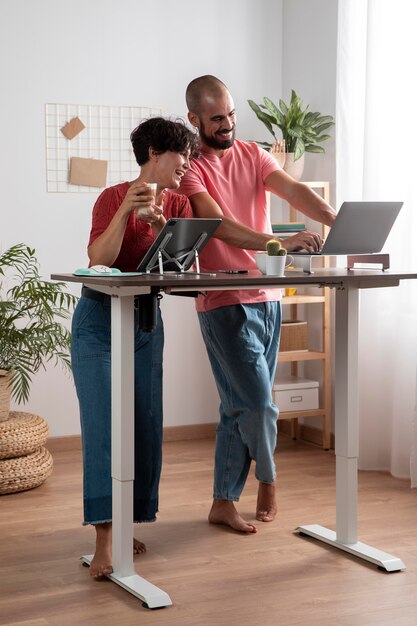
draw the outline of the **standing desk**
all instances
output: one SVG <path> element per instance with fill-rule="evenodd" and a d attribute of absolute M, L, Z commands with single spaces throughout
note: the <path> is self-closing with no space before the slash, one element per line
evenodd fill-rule
<path fill-rule="evenodd" d="M 317 524 L 299 526 L 296 530 L 299 534 L 310 536 L 379 566 L 389 572 L 406 569 L 404 563 L 397 557 L 358 541 L 357 534 L 358 406 L 357 380 L 358 348 L 359 294 L 361 289 L 399 286 L 401 280 L 417 279 L 417 273 L 397 273 L 393 271 L 321 268 L 312 274 L 290 271 L 283 277 L 261 275 L 258 271 L 237 275 L 215 274 L 148 274 L 133 276 L 74 276 L 70 274 L 52 274 L 51 279 L 69 282 L 77 282 L 111 295 L 112 332 L 112 464 L 113 496 L 113 573 L 107 577 L 143 601 L 151 609 L 173 604 L 168 594 L 137 574 L 134 569 L 132 544 L 133 540 L 134 410 L 134 296 L 159 291 L 174 293 L 245 288 L 305 286 L 336 288 L 335 428 L 336 480 L 336 532 Z M 87 565 L 91 562 L 93 555 L 87 555 L 82 558 Z"/>

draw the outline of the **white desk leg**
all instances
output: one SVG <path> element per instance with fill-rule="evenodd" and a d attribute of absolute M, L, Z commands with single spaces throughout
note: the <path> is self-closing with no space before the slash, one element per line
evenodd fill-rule
<path fill-rule="evenodd" d="M 358 451 L 358 387 L 357 382 L 358 348 L 359 294 L 358 288 L 352 287 L 336 290 L 336 350 L 335 363 L 336 371 L 335 428 L 336 476 L 336 533 L 320 525 L 300 526 L 295 530 L 301 534 L 308 535 L 373 563 L 390 572 L 405 569 L 405 565 L 399 558 L 357 541 L 357 473 Z"/>
<path fill-rule="evenodd" d="M 111 329 L 112 339 L 112 486 L 113 493 L 112 552 L 113 573 L 107 577 L 143 601 L 151 608 L 167 606 L 172 604 L 170 597 L 163 591 L 135 573 L 133 565 L 133 489 L 134 467 L 134 296 L 112 297 L 112 325 Z M 90 564 L 93 555 L 83 557 L 84 562 Z"/>

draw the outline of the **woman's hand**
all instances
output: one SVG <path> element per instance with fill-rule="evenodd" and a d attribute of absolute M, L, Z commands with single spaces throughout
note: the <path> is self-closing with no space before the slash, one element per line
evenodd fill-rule
<path fill-rule="evenodd" d="M 134 182 L 129 188 L 123 201 L 118 210 L 124 215 L 129 215 L 135 210 L 137 218 L 150 223 L 159 219 L 159 217 L 163 211 L 163 191 L 158 197 L 157 202 L 155 199 L 155 192 L 149 187 L 147 183 L 141 182 Z"/>
<path fill-rule="evenodd" d="M 150 195 L 150 191 L 149 188 L 142 189 L 136 195 L 137 199 L 135 201 L 136 207 L 136 218 L 147 223 L 153 224 L 159 222 L 163 213 L 164 190 L 160 193 L 156 199 L 155 199 L 154 195 Z"/>

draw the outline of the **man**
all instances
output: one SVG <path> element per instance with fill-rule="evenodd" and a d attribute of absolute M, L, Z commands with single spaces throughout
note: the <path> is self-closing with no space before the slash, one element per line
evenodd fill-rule
<path fill-rule="evenodd" d="M 272 385 L 276 367 L 281 319 L 280 290 L 263 290 L 215 291 L 198 296 L 197 307 L 200 325 L 221 400 L 219 424 L 216 435 L 213 505 L 209 514 L 209 522 L 223 524 L 242 532 L 256 532 L 256 526 L 245 521 L 236 510 L 234 502 L 238 501 L 246 481 L 252 458 L 256 463 L 255 476 L 259 482 L 256 515 L 258 521 L 271 522 L 276 516 L 274 449 L 276 444 L 278 410 L 272 401 Z M 256 269 L 252 250 L 265 250 L 267 241 L 272 238 L 270 218 L 266 200 L 266 190 L 273 192 L 309 217 L 331 226 L 336 215 L 334 210 L 307 186 L 294 180 L 284 172 L 273 158 L 254 143 L 246 143 L 235 139 L 236 112 L 232 98 L 226 86 L 217 78 L 209 75 L 197 78 L 188 85 L 186 95 L 189 122 L 199 131 L 202 154 L 191 162 L 190 168 L 183 178 L 179 192 L 188 196 L 195 216 L 203 218 L 222 217 L 222 223 L 200 256 L 201 271 L 215 271 L 219 269 Z M 284 240 L 288 251 L 321 249 L 322 239 L 316 232 L 304 231 Z"/>

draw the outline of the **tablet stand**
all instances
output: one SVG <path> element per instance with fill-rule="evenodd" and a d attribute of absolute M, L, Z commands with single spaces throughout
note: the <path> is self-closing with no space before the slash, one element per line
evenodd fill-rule
<path fill-rule="evenodd" d="M 155 252 L 146 265 L 145 273 L 150 273 L 156 267 L 156 263 L 158 263 L 159 271 L 160 275 L 164 273 L 164 260 L 175 265 L 181 273 L 185 272 L 187 267 L 189 267 L 194 261 L 196 268 L 196 273 L 200 274 L 199 256 L 198 251 L 207 237 L 207 233 L 203 232 L 199 236 L 191 248 L 187 250 L 181 255 L 177 256 L 173 256 L 166 251 L 166 247 L 172 237 L 172 233 L 167 233 Z"/>
<path fill-rule="evenodd" d="M 194 262 L 197 270 L 196 274 L 200 274 L 199 255 L 213 234 L 221 223 L 221 218 L 170 218 L 166 223 L 140 262 L 137 268 L 138 272 L 149 274 L 153 272 L 158 272 L 162 275 L 167 272 L 176 274 L 180 277 L 191 268 Z"/>

